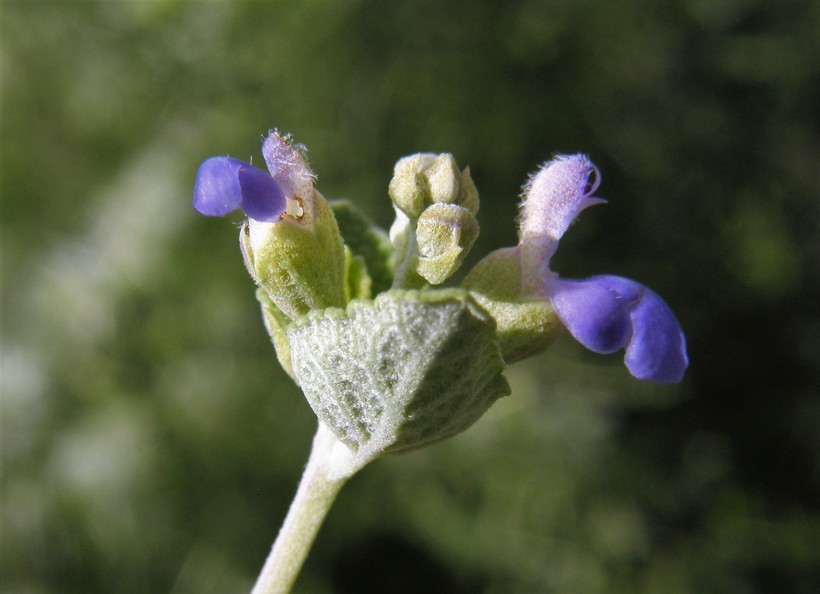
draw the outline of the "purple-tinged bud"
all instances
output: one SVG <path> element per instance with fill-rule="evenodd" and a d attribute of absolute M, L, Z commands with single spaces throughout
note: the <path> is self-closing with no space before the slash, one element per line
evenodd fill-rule
<path fill-rule="evenodd" d="M 416 232 L 416 239 L 418 247 L 418 259 L 416 265 L 416 270 L 420 276 L 433 285 L 441 284 L 457 270 L 478 236 L 479 228 L 476 218 L 469 210 L 459 205 L 447 203 L 435 203 L 423 211 L 418 220 Z"/>
<path fill-rule="evenodd" d="M 270 175 L 240 160 L 229 157 L 214 157 L 205 161 L 198 170 L 194 192 L 193 207 L 205 216 L 224 216 L 237 209 L 242 209 L 249 218 L 264 222 L 277 222 L 286 206 L 285 197 L 281 188 Z"/>

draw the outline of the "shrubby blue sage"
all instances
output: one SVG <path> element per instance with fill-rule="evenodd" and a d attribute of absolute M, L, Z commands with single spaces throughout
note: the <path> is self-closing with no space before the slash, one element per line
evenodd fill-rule
<path fill-rule="evenodd" d="M 583 155 L 561 155 L 543 165 L 524 187 L 518 245 L 492 252 L 474 266 L 458 286 L 443 286 L 460 267 L 478 237 L 479 196 L 468 169 L 460 169 L 451 154 L 418 154 L 398 160 L 388 190 L 397 217 L 387 234 L 347 201 L 327 201 L 317 189 L 302 146 L 273 130 L 263 140 L 262 151 L 269 174 L 231 157 L 208 158 L 198 170 L 193 205 L 202 214 L 221 217 L 240 208 L 248 216 L 240 230 L 240 246 L 247 269 L 258 286 L 257 296 L 280 363 L 303 391 L 320 424 L 306 472 L 285 523 L 253 592 L 258 593 L 289 590 L 326 512 L 344 481 L 373 459 L 385 454 L 410 450 L 456 435 L 477 421 L 497 399 L 511 392 L 503 373 L 507 365 L 545 351 L 565 327 L 584 347 L 601 354 L 625 349 L 625 365 L 636 378 L 662 383 L 680 382 L 688 364 L 684 335 L 672 311 L 656 293 L 635 281 L 607 274 L 579 280 L 562 278 L 549 267 L 562 235 L 583 209 L 604 201 L 593 196 L 601 178 L 596 167 Z"/>

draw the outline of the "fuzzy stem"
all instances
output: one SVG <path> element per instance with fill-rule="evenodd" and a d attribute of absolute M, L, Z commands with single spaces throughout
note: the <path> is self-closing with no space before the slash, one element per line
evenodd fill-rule
<path fill-rule="evenodd" d="M 251 594 L 282 594 L 291 590 L 316 536 L 342 485 L 364 465 L 356 460 L 352 451 L 339 441 L 325 425 L 320 422 L 313 444 L 310 456 L 296 494 L 283 524 Z"/>

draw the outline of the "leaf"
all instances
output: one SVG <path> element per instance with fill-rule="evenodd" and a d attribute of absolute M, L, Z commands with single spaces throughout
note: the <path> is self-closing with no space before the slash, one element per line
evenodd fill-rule
<path fill-rule="evenodd" d="M 347 200 L 334 200 L 330 203 L 345 244 L 349 247 L 354 256 L 360 256 L 366 264 L 367 271 L 372 280 L 372 292 L 376 294 L 389 290 L 392 284 L 394 267 L 392 245 L 385 231 L 376 226 L 373 222 Z"/>

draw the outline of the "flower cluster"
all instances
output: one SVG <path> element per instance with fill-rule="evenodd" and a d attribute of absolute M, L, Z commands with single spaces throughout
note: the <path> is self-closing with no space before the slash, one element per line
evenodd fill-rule
<path fill-rule="evenodd" d="M 239 234 L 246 267 L 260 288 L 257 294 L 279 361 L 302 389 L 320 420 L 364 462 L 388 451 L 401 451 L 451 436 L 475 422 L 497 398 L 510 392 L 503 374 L 505 366 L 547 349 L 563 327 L 588 350 L 608 354 L 625 348 L 625 365 L 634 377 L 660 383 L 680 382 L 688 365 L 684 334 L 672 311 L 656 293 L 637 282 L 617 276 L 601 275 L 579 280 L 561 278 L 549 265 L 564 233 L 583 209 L 605 201 L 593 196 L 601 180 L 598 170 L 585 155 L 560 155 L 543 165 L 524 187 L 518 245 L 493 252 L 477 263 L 457 288 L 439 287 L 460 267 L 478 235 L 479 198 L 468 169 L 460 170 L 451 155 L 418 154 L 398 161 L 388 192 L 397 216 L 388 236 L 346 201 L 326 201 L 314 186 L 316 178 L 306 163 L 304 148 L 273 130 L 263 141 L 262 150 L 270 174 L 230 157 L 208 158 L 198 170 L 193 205 L 202 214 L 220 217 L 240 208 L 248 217 Z"/>
<path fill-rule="evenodd" d="M 208 158 L 198 170 L 193 207 L 207 216 L 224 216 L 240 208 L 247 216 L 240 229 L 240 246 L 247 269 L 257 284 L 263 319 L 282 367 L 299 385 L 319 421 L 312 453 L 291 508 L 253 592 L 289 592 L 320 525 L 341 485 L 366 464 L 382 455 L 416 449 L 458 434 L 476 422 L 496 400 L 512 391 L 503 373 L 507 365 L 545 351 L 564 327 L 582 345 L 599 354 L 625 349 L 625 365 L 634 377 L 661 383 L 680 382 L 688 365 L 684 334 L 672 311 L 657 294 L 635 281 L 612 275 L 566 280 L 551 270 L 550 262 L 564 233 L 582 210 L 604 201 L 593 196 L 601 179 L 597 169 L 585 155 L 561 155 L 543 165 L 524 187 L 518 245 L 494 251 L 478 262 L 457 287 L 442 287 L 463 264 L 478 235 L 479 196 L 468 169 L 459 169 L 452 155 L 417 154 L 398 161 L 388 191 L 396 216 L 388 235 L 346 201 L 326 201 L 317 188 L 302 147 L 272 130 L 261 145 L 269 174 L 231 157 Z"/>

